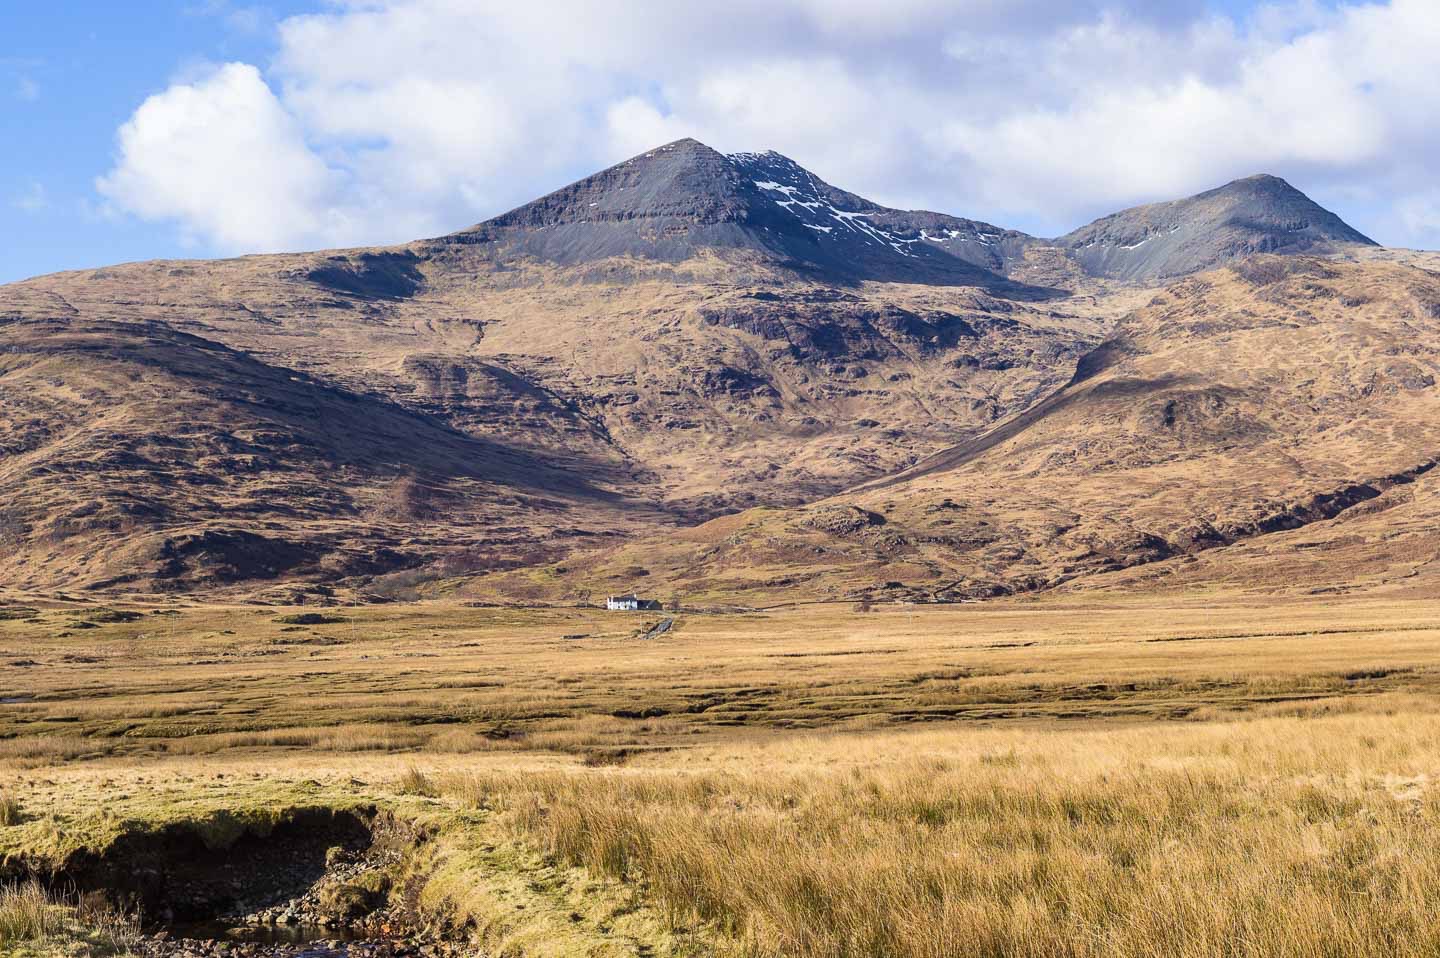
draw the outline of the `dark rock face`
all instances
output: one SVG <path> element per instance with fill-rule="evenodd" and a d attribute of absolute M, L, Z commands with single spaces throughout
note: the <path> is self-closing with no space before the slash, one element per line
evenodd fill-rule
<path fill-rule="evenodd" d="M 802 527 L 839 536 L 854 536 L 871 528 L 885 525 L 884 517 L 876 513 L 853 506 L 834 505 L 817 507 L 809 512 L 800 522 Z"/>
<path fill-rule="evenodd" d="M 309 280 L 334 291 L 366 299 L 401 299 L 414 295 L 423 283 L 423 278 L 418 269 L 419 257 L 412 253 L 383 252 L 379 253 L 363 253 L 353 257 L 341 255 L 331 257 L 326 265 L 311 270 L 306 274 Z"/>
<path fill-rule="evenodd" d="M 944 311 L 919 312 L 896 306 L 878 308 L 853 297 L 838 296 L 828 300 L 811 297 L 780 298 L 699 310 L 704 323 L 734 329 L 772 341 L 783 342 L 792 358 L 819 360 L 883 360 L 927 356 L 955 348 L 959 343 L 978 340 L 983 334 L 1015 327 L 1008 318 L 977 315 L 967 318 Z"/>
<path fill-rule="evenodd" d="M 778 394 L 772 385 L 764 379 L 747 371 L 724 365 L 705 371 L 700 383 L 700 388 L 703 395 L 711 397 L 721 394 L 735 396 L 751 396 L 759 394 L 778 398 Z"/>
<path fill-rule="evenodd" d="M 1092 275 L 1139 281 L 1163 280 L 1206 270 L 1258 253 L 1324 252 L 1345 244 L 1377 245 L 1282 179 L 1264 174 L 1242 179 L 1186 199 L 1138 207 L 1109 215 L 1056 240 Z"/>
<path fill-rule="evenodd" d="M 753 251 L 801 273 L 842 282 L 867 280 L 984 287 L 1027 298 L 1045 298 L 1054 292 L 1013 282 L 1002 276 L 1008 258 L 1035 240 L 1022 234 L 942 214 L 888 209 L 834 187 L 777 153 L 724 155 L 690 138 L 654 149 L 440 242 L 487 243 L 565 266 L 628 254 L 678 263 L 704 248 Z"/>

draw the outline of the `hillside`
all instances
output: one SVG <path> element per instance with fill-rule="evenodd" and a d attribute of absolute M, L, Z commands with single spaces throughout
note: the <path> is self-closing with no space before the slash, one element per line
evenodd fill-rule
<path fill-rule="evenodd" d="M 98 588 L 158 584 L 202 589 L 244 579 L 263 583 L 296 576 L 332 579 L 404 569 L 423 558 L 448 557 L 469 563 L 547 554 L 540 536 L 606 535 L 621 522 L 655 521 L 654 510 L 591 484 L 580 470 L 563 470 L 501 443 L 467 435 L 432 417 L 375 397 L 353 393 L 162 325 L 54 318 L 10 320 L 0 327 L 0 387 L 8 398 L 0 417 L 4 456 L 0 463 L 7 584 L 21 589 L 63 582 L 69 587 Z"/>
<path fill-rule="evenodd" d="M 1432 534 L 1440 503 L 1435 466 L 1440 459 L 1440 396 L 1434 387 L 1440 368 L 1440 276 L 1388 263 L 1343 264 L 1310 258 L 1261 258 L 1180 282 L 1125 317 L 1108 340 L 1081 360 L 1071 383 L 983 435 L 928 458 L 910 469 L 803 509 L 759 509 L 570 563 L 577 579 L 618 583 L 643 568 L 647 587 L 657 592 L 770 601 L 785 597 L 963 599 L 1064 587 L 1130 587 L 1214 583 L 1266 589 L 1338 589 L 1399 583 L 1440 572 Z M 476 583 L 475 590 L 534 591 L 536 581 L 520 573 Z"/>

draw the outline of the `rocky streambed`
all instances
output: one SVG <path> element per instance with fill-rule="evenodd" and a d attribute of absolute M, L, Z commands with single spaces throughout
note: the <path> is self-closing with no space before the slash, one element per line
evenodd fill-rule
<path fill-rule="evenodd" d="M 267 828 L 236 828 L 223 840 L 192 826 L 126 836 L 101 856 L 77 859 L 50 881 L 58 889 L 103 897 L 126 913 L 140 915 L 142 935 L 133 950 L 148 958 L 468 958 L 482 954 L 461 929 L 419 907 L 419 890 L 424 882 L 424 849 L 429 836 L 415 826 L 369 809 L 344 812 L 303 808 Z"/>
<path fill-rule="evenodd" d="M 418 958 L 459 958 L 478 954 L 478 950 L 457 939 L 452 930 L 427 921 L 418 913 L 399 876 L 403 865 L 401 849 L 392 844 L 377 844 L 357 850 L 332 845 L 327 851 L 326 870 L 308 885 L 289 868 L 268 877 L 273 884 L 249 892 L 265 903 L 253 908 L 243 898 L 214 918 L 198 922 L 176 922 L 148 933 L 140 950 L 148 958 Z M 289 897 L 274 902 L 275 895 L 288 893 Z"/>

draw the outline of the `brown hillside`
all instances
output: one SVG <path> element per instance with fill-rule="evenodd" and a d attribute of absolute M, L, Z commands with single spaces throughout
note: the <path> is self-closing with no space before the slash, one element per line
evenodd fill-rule
<path fill-rule="evenodd" d="M 759 503 L 797 504 L 894 471 L 981 431 L 1059 385 L 1103 329 L 1095 303 L 1018 304 L 972 288 L 878 284 L 835 286 L 801 279 L 743 258 L 700 255 L 682 268 L 624 259 L 568 269 L 529 260 L 492 263 L 475 247 L 457 247 L 426 258 L 397 253 L 304 254 L 204 263 L 157 262 L 52 276 L 0 288 L 0 327 L 11 340 L 7 392 L 27 399 L 6 405 L 7 521 L 25 548 L 0 564 L 0 582 L 29 588 L 112 585 L 143 588 L 292 576 L 329 581 L 447 558 L 459 569 L 507 568 L 492 547 L 510 539 L 544 542 L 547 557 L 572 540 L 550 538 L 557 529 L 632 534 L 661 523 L 686 523 Z M 197 524 L 309 544 L 294 560 L 216 561 L 202 577 L 155 557 L 167 539 L 191 537 Z M 492 495 L 452 485 L 461 478 L 547 487 L 557 482 L 645 506 L 622 513 L 527 509 L 521 522 Z M 443 492 L 384 532 L 369 527 L 370 482 L 398 482 L 413 473 L 423 485 L 438 474 Z M 197 415 L 217 426 L 253 427 L 245 468 L 232 474 L 220 439 L 182 443 Z M 314 409 L 305 442 L 291 442 L 296 424 L 254 426 L 251 401 Z M 170 447 L 164 468 L 123 463 L 120 446 Z M 258 514 L 210 492 L 238 484 L 266 506 Z M 94 346 L 60 360 L 49 353 L 61 333 Z M 196 355 L 226 361 L 196 376 L 176 371 Z M 347 398 L 345 407 L 286 397 L 294 389 Z M 101 488 L 155 506 L 109 506 Z M 191 388 L 207 391 L 204 415 L 191 408 Z M 382 547 L 404 554 L 371 561 L 365 555 Z M 181 487 L 198 491 L 182 509 L 175 500 Z M 76 433 L 90 438 L 83 455 L 71 449 Z M 138 381 L 153 390 L 145 402 L 132 391 Z M 452 454 L 437 465 L 435 446 Z"/>
<path fill-rule="evenodd" d="M 535 533 L 604 534 L 623 521 L 655 521 L 648 511 L 584 480 L 581 470 L 560 470 L 498 442 L 460 433 L 439 420 L 374 397 L 350 392 L 162 325 L 59 318 L 10 320 L 0 326 L 0 386 L 7 398 L 0 416 L 5 445 L 0 467 L 7 582 L 29 589 L 59 582 L 86 588 L 152 583 L 175 587 L 301 576 L 333 578 L 405 568 L 429 558 L 502 552 L 516 558 L 535 550 Z"/>
<path fill-rule="evenodd" d="M 695 594 L 747 594 L 752 598 L 861 596 L 953 599 L 1140 579 L 1101 574 L 1143 567 L 1149 586 L 1162 574 L 1192 585 L 1220 580 L 1266 587 L 1324 588 L 1326 583 L 1388 581 L 1436 558 L 1433 536 L 1440 443 L 1440 276 L 1386 263 L 1349 264 L 1269 257 L 1180 282 L 1124 318 L 1108 342 L 1084 358 L 1071 384 L 986 434 L 928 458 L 902 473 L 801 510 L 755 510 L 714 537 L 698 532 L 625 547 L 586 566 L 572 562 L 576 575 L 600 580 L 643 565 L 656 589 Z M 1287 555 L 1285 569 L 1307 569 L 1300 579 L 1263 573 L 1272 545 Z"/>
<path fill-rule="evenodd" d="M 1319 244 L 1344 225 L 1287 185 L 1251 179 L 1176 205 L 1167 273 L 1211 266 L 1258 249 L 1329 249 L 1338 261 L 1259 259 L 1155 293 L 1086 275 L 1149 276 L 1087 267 L 1082 253 L 984 223 L 930 212 L 889 209 L 832 186 L 777 153 L 724 155 L 689 139 L 640 155 L 463 232 L 402 247 L 129 265 L 58 274 L 0 287 L 0 493 L 0 585 L 32 590 L 317 587 L 396 595 L 526 568 L 473 586 L 517 596 L 579 595 L 643 578 L 700 593 L 965 597 L 1053 587 L 1103 572 L 1185 556 L 1317 520 L 1420 473 L 1435 453 L 1430 437 L 1435 278 L 1391 251 L 1352 242 Z M 1312 245 L 1269 245 L 1254 229 L 1288 230 L 1301 219 L 1323 232 Z M 1121 251 L 1161 249 L 1126 233 L 1134 211 L 1101 221 Z M 562 556 L 622 538 L 638 546 L 574 565 Z"/>

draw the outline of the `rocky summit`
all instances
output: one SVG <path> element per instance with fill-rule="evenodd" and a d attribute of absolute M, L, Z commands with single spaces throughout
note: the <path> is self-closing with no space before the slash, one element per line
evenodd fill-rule
<path fill-rule="evenodd" d="M 1119 212 L 1053 241 L 944 213 L 890 209 L 834 186 L 777 152 L 725 154 L 689 139 L 663 145 L 467 230 L 402 246 L 203 261 L 158 261 L 58 274 L 0 287 L 1 586 L 17 591 L 206 592 L 284 600 L 406 597 L 439 588 L 501 601 L 574 598 L 647 577 L 712 596 L 914 594 L 939 599 L 1085 584 L 1141 563 L 1177 563 L 1292 524 L 1283 515 L 1338 519 L 1361 487 L 1383 491 L 1407 475 L 1423 491 L 1435 294 L 1426 256 L 1382 249 L 1282 180 L 1258 175 L 1187 199 Z"/>
<path fill-rule="evenodd" d="M 1089 274 L 1149 283 L 1178 278 L 1257 253 L 1328 253 L 1349 247 L 1378 245 L 1282 179 L 1264 174 L 1242 179 L 1186 199 L 1137 207 L 1107 216 L 1056 240 Z"/>
<path fill-rule="evenodd" d="M 932 213 L 895 211 L 834 187 L 777 152 L 724 155 L 690 138 L 650 151 L 440 242 L 486 244 L 509 255 L 524 254 L 562 267 L 627 255 L 680 263 L 707 249 L 747 251 L 805 278 L 850 282 L 867 280 L 992 288 L 1016 297 L 1043 298 L 1054 292 L 1004 280 L 1004 264 L 1034 239 L 982 223 Z"/>

